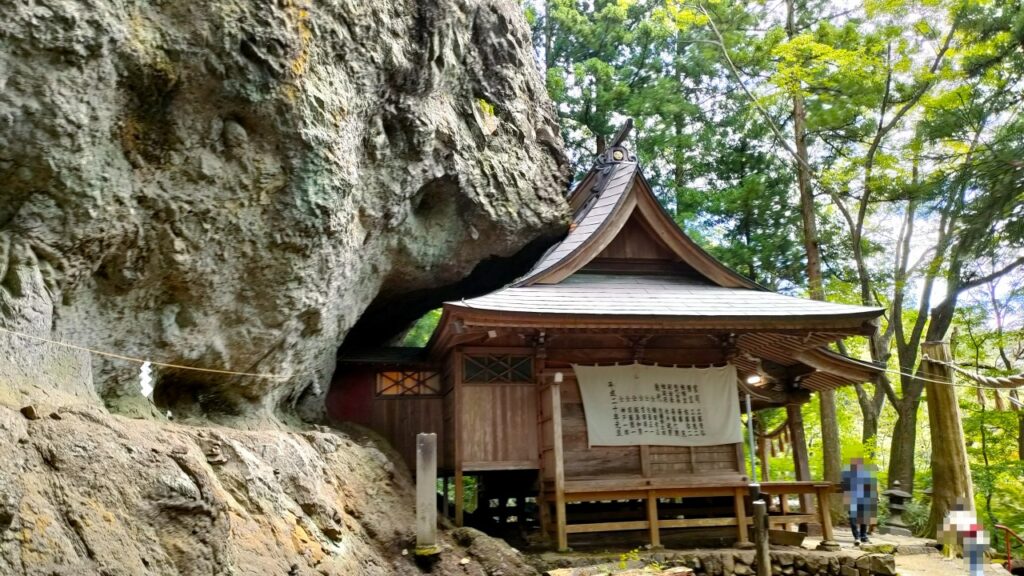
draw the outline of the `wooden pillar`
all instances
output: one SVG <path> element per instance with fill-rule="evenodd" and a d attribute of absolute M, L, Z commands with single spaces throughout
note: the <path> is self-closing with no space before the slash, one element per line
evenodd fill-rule
<path fill-rule="evenodd" d="M 550 504 L 542 487 L 539 497 L 538 495 L 538 518 L 540 525 L 542 535 L 546 542 L 551 536 Z"/>
<path fill-rule="evenodd" d="M 661 548 L 660 537 L 660 528 L 659 524 L 656 492 L 652 490 L 647 492 L 646 506 L 647 510 L 647 517 L 649 528 L 650 541 L 653 548 Z"/>
<path fill-rule="evenodd" d="M 453 426 L 454 488 L 455 510 L 455 524 L 459 527 L 463 526 L 464 516 L 464 485 L 462 465 L 463 452 L 462 445 L 462 428 L 461 424 L 462 414 L 461 392 L 463 376 L 463 361 L 461 351 L 454 351 L 453 382 L 453 413 L 452 418 Z"/>
<path fill-rule="evenodd" d="M 544 430 L 546 404 L 548 395 L 547 386 L 544 380 L 544 371 L 546 367 L 546 348 L 541 344 L 535 351 L 534 381 L 536 386 L 537 405 L 537 436 L 538 484 L 539 488 L 536 501 L 538 517 L 542 535 L 545 541 L 550 537 L 551 529 L 549 504 L 545 484 L 545 462 L 546 440 Z"/>
<path fill-rule="evenodd" d="M 800 404 L 787 404 L 786 408 L 790 432 L 796 479 L 800 481 L 811 481 L 808 454 Z M 812 514 L 815 510 L 813 494 L 800 494 L 801 510 L 803 514 Z"/>
<path fill-rule="evenodd" d="M 734 491 L 734 511 L 737 521 L 737 541 L 736 545 L 739 547 L 748 547 L 752 545 L 749 539 L 748 533 L 747 518 L 745 506 L 745 500 L 746 488 L 736 488 Z"/>
<path fill-rule="evenodd" d="M 454 477 L 455 521 L 456 526 L 463 526 L 464 502 L 464 484 L 461 464 L 457 464 Z"/>
<path fill-rule="evenodd" d="M 779 507 L 780 511 L 783 516 L 788 515 L 790 512 L 788 494 L 779 494 Z M 795 530 L 795 525 L 787 522 L 784 526 L 784 529 L 792 531 Z"/>
<path fill-rule="evenodd" d="M 822 528 L 822 544 L 829 542 L 834 542 L 830 508 L 830 490 L 826 488 L 817 488 L 817 496 L 819 511 L 819 518 Z"/>
<path fill-rule="evenodd" d="M 555 466 L 555 510 L 558 547 L 559 551 L 568 551 L 566 503 L 564 490 L 565 486 L 564 463 L 563 457 L 562 434 L 561 405 L 560 383 L 552 383 L 551 391 L 553 442 L 553 454 Z"/>

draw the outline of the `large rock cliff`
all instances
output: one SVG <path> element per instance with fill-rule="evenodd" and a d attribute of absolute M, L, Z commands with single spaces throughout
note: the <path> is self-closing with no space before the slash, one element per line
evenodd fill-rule
<path fill-rule="evenodd" d="M 401 551 L 413 545 L 410 476 L 372 437 L 314 426 L 339 345 L 369 306 L 377 312 L 369 328 L 349 337 L 369 343 L 389 336 L 441 298 L 492 288 L 512 278 L 566 227 L 563 191 L 567 171 L 555 121 L 532 60 L 528 33 L 516 3 L 499 0 L 213 0 L 207 2 L 114 0 L 0 0 L 0 406 L 0 574 L 376 575 L 421 572 Z M 457 540 L 444 536 L 445 550 L 433 574 L 534 574 L 508 547 L 465 532 Z M 140 392 L 139 363 L 94 351 L 168 364 L 265 375 L 243 376 L 155 365 L 154 404 Z"/>
<path fill-rule="evenodd" d="M 503 262 L 474 277 L 466 288 L 486 289 L 503 283 L 565 227 L 563 191 L 566 169 L 557 127 L 533 61 L 528 34 L 517 5 L 499 0 L 395 0 L 148 2 L 105 0 L 3 0 L 0 24 L 0 326 L 100 350 L 172 364 L 285 376 L 279 380 L 156 368 L 156 401 L 179 417 L 203 414 L 227 420 L 272 421 L 275 410 L 300 406 L 316 411 L 340 341 L 368 306 L 392 307 L 393 319 L 375 339 L 393 332 L 439 299 L 457 293 L 479 261 Z M 1 334 L 0 374 L 9 384 L 3 395 L 15 404 L 43 393 L 99 401 L 125 413 L 142 410 L 137 364 Z"/>

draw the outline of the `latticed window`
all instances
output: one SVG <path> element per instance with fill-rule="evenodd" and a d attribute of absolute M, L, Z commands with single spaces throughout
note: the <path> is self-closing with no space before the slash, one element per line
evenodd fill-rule
<path fill-rule="evenodd" d="M 472 383 L 520 383 L 533 381 L 533 360 L 531 356 L 502 355 L 485 355 L 481 356 L 464 356 L 463 377 L 465 382 Z"/>
<path fill-rule="evenodd" d="M 376 393 L 380 396 L 425 395 L 436 395 L 441 393 L 440 378 L 438 372 L 424 371 L 387 371 L 377 373 L 377 380 Z"/>

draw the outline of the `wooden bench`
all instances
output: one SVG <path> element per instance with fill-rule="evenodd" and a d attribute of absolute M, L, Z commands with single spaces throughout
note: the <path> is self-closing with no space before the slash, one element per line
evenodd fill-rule
<path fill-rule="evenodd" d="M 629 477 L 566 479 L 560 498 L 553 481 L 547 482 L 544 491 L 541 516 L 543 529 L 547 532 L 550 521 L 547 506 L 556 506 L 556 525 L 559 550 L 568 549 L 568 534 L 640 530 L 649 530 L 651 546 L 660 546 L 660 528 L 737 527 L 737 545 L 749 545 L 748 527 L 752 522 L 745 509 L 750 490 L 749 482 L 733 477 L 689 478 L 690 482 L 682 482 L 678 479 L 631 476 Z M 832 540 L 831 519 L 828 512 L 828 494 L 834 489 L 828 482 L 770 482 L 761 485 L 762 493 L 782 498 L 781 513 L 769 515 L 769 526 L 777 528 L 798 524 L 820 522 L 825 540 Z M 636 500 L 646 502 L 646 520 L 637 520 L 570 524 L 566 521 L 565 504 L 582 502 L 619 501 Z M 731 497 L 733 501 L 733 517 L 660 519 L 658 513 L 658 498 L 695 498 L 700 497 Z M 790 512 L 786 495 L 808 494 L 816 496 L 818 510 L 801 510 L 799 514 Z"/>

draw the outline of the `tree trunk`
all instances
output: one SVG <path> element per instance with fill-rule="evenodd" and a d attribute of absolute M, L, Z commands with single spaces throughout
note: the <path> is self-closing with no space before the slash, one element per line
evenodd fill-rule
<path fill-rule="evenodd" d="M 858 399 L 862 413 L 862 444 L 873 446 L 870 456 L 874 457 L 874 452 L 878 447 L 873 442 L 877 438 L 879 423 L 879 415 L 884 405 L 885 397 L 884 385 L 889 385 L 876 381 L 874 386 L 874 390 L 872 396 L 868 396 L 866 392 L 862 390 L 862 386 L 857 390 L 858 394 Z M 884 374 L 879 376 L 879 380 L 886 379 Z"/>
<path fill-rule="evenodd" d="M 790 438 L 795 474 L 798 481 L 811 481 L 808 458 L 808 453 L 802 418 L 801 403 L 786 404 L 787 418 L 789 424 Z M 813 514 L 815 509 L 812 494 L 800 494 L 801 507 L 805 514 Z"/>
<path fill-rule="evenodd" d="M 948 343 L 943 342 L 926 342 L 921 345 L 922 357 L 920 372 L 926 380 L 925 385 L 928 407 L 932 449 L 931 463 L 933 479 L 933 487 L 931 511 L 926 529 L 928 535 L 933 538 L 939 525 L 957 502 L 961 502 L 974 509 L 973 492 L 959 407 L 955 389 L 952 385 L 952 369 L 937 362 L 947 362 L 951 360 Z M 932 381 L 948 382 L 950 384 L 940 384 Z"/>
<path fill-rule="evenodd" d="M 798 92 L 793 98 L 794 129 L 796 145 L 796 157 L 797 181 L 799 190 L 804 244 L 807 262 L 808 287 L 811 298 L 818 300 L 825 300 L 822 275 L 819 240 L 816 225 L 816 217 L 813 194 L 811 186 L 805 127 L 806 114 L 802 95 Z"/>
<path fill-rule="evenodd" d="M 914 483 L 914 453 L 916 442 L 918 411 L 920 402 L 919 398 L 906 398 L 896 407 L 898 415 L 893 432 L 888 473 L 888 486 L 893 486 L 894 481 L 900 481 L 903 490 L 912 491 Z"/>
<path fill-rule="evenodd" d="M 806 112 L 802 93 L 798 89 L 793 95 L 793 112 L 795 163 L 799 193 L 809 293 L 812 299 L 824 301 L 825 297 L 823 285 L 819 240 L 816 224 L 816 215 L 811 184 L 811 175 L 806 140 Z M 834 391 L 824 391 L 819 394 L 823 455 L 824 479 L 830 482 L 838 483 L 840 479 L 841 461 L 839 434 Z M 787 0 L 787 22 L 786 29 L 788 38 L 793 39 L 796 35 L 795 21 L 796 17 L 794 0 Z M 831 507 L 837 510 L 841 505 L 841 498 L 839 494 L 833 494 Z"/>
<path fill-rule="evenodd" d="M 1018 452 L 1018 456 L 1019 460 L 1024 460 L 1024 410 L 1018 410 L 1017 414 L 1018 416 L 1018 434 L 1017 438 Z"/>
<path fill-rule="evenodd" d="M 795 154 L 795 164 L 800 201 L 803 236 L 807 265 L 808 285 L 811 298 L 818 300 L 825 300 L 822 277 L 820 250 L 811 180 L 809 160 L 806 142 L 806 112 L 802 93 L 798 89 L 793 95 L 793 115 Z M 787 0 L 787 37 L 792 40 L 796 36 L 794 0 Z"/>
<path fill-rule="evenodd" d="M 819 393 L 822 440 L 824 472 L 824 479 L 835 484 L 839 484 L 842 464 L 841 459 L 838 423 L 835 400 L 835 392 L 831 390 L 826 390 Z M 831 508 L 833 512 L 833 517 L 842 518 L 842 495 L 834 492 L 831 496 Z"/>
<path fill-rule="evenodd" d="M 868 397 L 865 401 L 860 402 L 862 414 L 862 443 L 866 445 L 870 443 L 877 435 L 879 423 L 878 416 L 873 409 L 873 405 Z"/>

